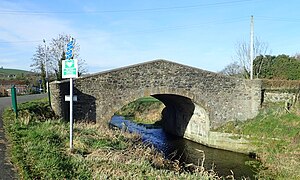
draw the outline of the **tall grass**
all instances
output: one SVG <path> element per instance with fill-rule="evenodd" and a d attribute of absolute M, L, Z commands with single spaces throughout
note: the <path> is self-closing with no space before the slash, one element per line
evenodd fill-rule
<path fill-rule="evenodd" d="M 4 120 L 6 133 L 11 144 L 11 154 L 13 162 L 18 168 L 18 170 L 22 179 L 87 179 L 91 177 L 91 174 L 86 163 L 82 163 L 83 159 L 73 158 L 66 153 L 65 145 L 68 141 L 67 130 L 68 129 L 67 124 L 56 120 L 46 119 L 48 111 L 44 111 L 47 107 L 46 103 L 40 102 L 35 102 L 31 103 L 27 103 L 20 106 L 20 115 L 26 115 L 17 120 L 15 119 L 12 111 L 7 109 L 4 113 Z"/>
<path fill-rule="evenodd" d="M 284 109 L 282 104 L 270 104 L 261 110 L 260 114 L 255 118 L 242 123 L 243 122 L 231 122 L 218 129 L 219 131 L 243 134 L 250 138 L 255 146 L 257 146 L 258 152 L 258 157 L 262 164 L 259 167 L 259 177 L 263 179 L 300 179 L 300 130 L 300 116 L 296 113 L 298 110 L 297 108 L 289 113 Z"/>
<path fill-rule="evenodd" d="M 69 152 L 68 147 L 68 139 L 69 133 L 68 128 L 68 124 L 60 120 L 57 120 L 47 106 L 47 102 L 31 102 L 20 106 L 21 112 L 20 119 L 16 120 L 11 110 L 7 109 L 4 114 L 4 119 L 6 132 L 11 145 L 11 154 L 13 162 L 17 167 L 22 179 L 220 179 L 214 171 L 207 171 L 201 166 L 179 164 L 179 161 L 172 161 L 164 159 L 163 155 L 150 146 L 142 143 L 139 135 L 126 132 L 119 130 L 113 130 L 108 128 L 107 124 L 74 123 L 74 152 Z"/>

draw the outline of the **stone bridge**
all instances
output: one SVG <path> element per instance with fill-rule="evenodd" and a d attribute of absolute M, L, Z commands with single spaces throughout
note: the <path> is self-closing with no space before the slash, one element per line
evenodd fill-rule
<path fill-rule="evenodd" d="M 219 74 L 184 65 L 164 60 L 153 61 L 121 68 L 99 73 L 76 79 L 74 83 L 74 92 L 78 97 L 78 101 L 74 103 L 74 116 L 75 120 L 82 120 L 93 121 L 99 123 L 109 122 L 114 113 L 125 105 L 139 98 L 147 96 L 152 96 L 163 102 L 166 107 L 162 112 L 163 126 L 166 132 L 179 136 L 183 136 L 188 139 L 210 146 L 225 149 L 241 152 L 249 151 L 249 147 L 244 147 L 245 139 L 240 139 L 236 142 L 235 138 L 230 138 L 223 134 L 212 131 L 228 121 L 243 121 L 255 117 L 258 113 L 261 103 L 261 81 L 257 80 L 252 81 L 224 76 Z M 53 110 L 59 115 L 63 117 L 68 117 L 69 102 L 64 102 L 64 96 L 69 94 L 69 80 L 50 83 Z"/>

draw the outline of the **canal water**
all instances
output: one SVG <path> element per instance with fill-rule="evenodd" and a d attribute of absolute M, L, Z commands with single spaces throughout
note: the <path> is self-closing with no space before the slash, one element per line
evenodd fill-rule
<path fill-rule="evenodd" d="M 201 165 L 203 158 L 204 160 L 204 166 L 207 170 L 214 169 L 214 171 L 218 173 L 219 176 L 223 176 L 225 177 L 232 174 L 233 171 L 235 179 L 242 179 L 243 177 L 249 179 L 254 179 L 254 173 L 250 166 L 244 164 L 248 161 L 254 161 L 246 155 L 223 150 L 216 149 L 205 146 L 182 138 L 170 135 L 166 133 L 159 127 L 148 127 L 141 125 L 136 124 L 129 120 L 125 120 L 123 116 L 113 116 L 110 123 L 111 124 L 120 128 L 124 127 L 124 124 L 128 131 L 137 133 L 141 135 L 144 142 L 152 144 L 156 148 L 160 151 L 163 152 L 166 158 L 175 160 L 176 159 L 187 164 L 192 163 L 196 165 Z"/>

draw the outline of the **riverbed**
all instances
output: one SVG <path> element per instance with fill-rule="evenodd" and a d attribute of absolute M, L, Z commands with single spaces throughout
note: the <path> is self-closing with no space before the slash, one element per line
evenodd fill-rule
<path fill-rule="evenodd" d="M 178 137 L 165 133 L 161 127 L 153 127 L 149 126 L 139 125 L 128 120 L 121 116 L 113 116 L 110 123 L 115 126 L 128 130 L 129 132 L 133 132 L 137 133 L 141 135 L 144 143 L 148 143 L 154 146 L 158 150 L 164 154 L 166 158 L 174 160 L 176 159 L 187 164 L 192 163 L 196 165 L 200 165 L 203 163 L 204 167 L 208 170 L 212 169 L 216 172 L 221 176 L 225 176 L 229 175 L 234 174 L 235 178 L 240 179 L 243 177 L 250 179 L 254 179 L 254 173 L 250 166 L 246 165 L 246 161 L 252 161 L 254 160 L 244 154 L 236 153 L 228 151 L 212 148 Z"/>

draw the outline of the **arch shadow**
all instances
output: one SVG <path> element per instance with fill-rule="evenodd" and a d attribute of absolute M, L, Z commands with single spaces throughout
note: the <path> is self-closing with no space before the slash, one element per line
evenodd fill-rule
<path fill-rule="evenodd" d="M 188 98 L 183 96 L 172 94 L 156 94 L 151 96 L 161 101 L 165 106 L 165 107 L 162 112 L 162 124 L 163 128 L 167 133 L 182 137 L 184 136 L 186 130 L 190 120 L 193 115 L 195 108 L 195 106 L 191 99 Z"/>
<path fill-rule="evenodd" d="M 77 95 L 77 101 L 74 101 L 73 104 L 73 115 L 74 121 L 81 122 L 91 122 L 96 123 L 96 99 L 95 97 L 84 93 L 75 87 L 74 88 L 74 95 Z M 66 121 L 69 120 L 70 116 L 70 102 L 68 101 L 69 102 L 64 101 L 64 108 L 63 116 Z"/>

